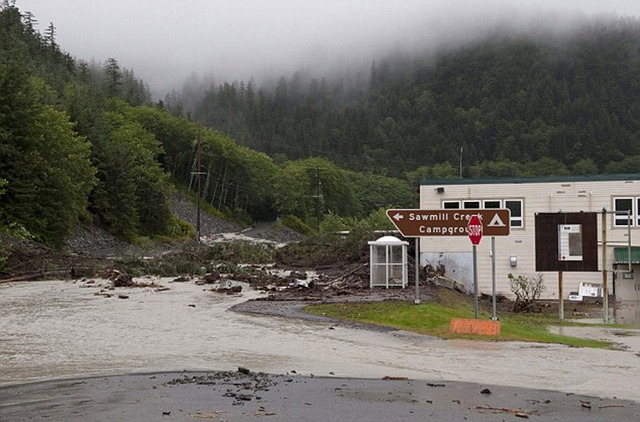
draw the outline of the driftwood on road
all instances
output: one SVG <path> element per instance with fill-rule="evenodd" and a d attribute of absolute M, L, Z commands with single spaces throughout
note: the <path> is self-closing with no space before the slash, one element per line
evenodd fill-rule
<path fill-rule="evenodd" d="M 64 276 L 68 275 L 68 271 L 57 271 L 43 272 L 31 273 L 14 276 L 10 278 L 4 279 L 0 279 L 0 284 L 6 283 L 26 281 L 32 281 L 36 280 L 47 279 Z"/>

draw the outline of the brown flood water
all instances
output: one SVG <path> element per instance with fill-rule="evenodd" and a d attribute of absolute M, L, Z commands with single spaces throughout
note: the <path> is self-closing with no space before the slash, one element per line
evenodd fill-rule
<path fill-rule="evenodd" d="M 172 283 L 167 280 L 155 280 L 171 289 L 159 292 L 152 288 L 117 289 L 111 299 L 95 295 L 100 289 L 94 284 L 58 281 L 19 283 L 0 285 L 0 386 L 39 380 L 98 375 L 190 370 L 233 370 L 241 365 L 255 371 L 283 374 L 292 371 L 305 375 L 367 378 L 406 377 L 413 379 L 462 381 L 531 388 L 537 388 L 640 401 L 640 336 L 636 330 L 627 330 L 621 335 L 613 329 L 594 329 L 579 335 L 607 338 L 626 345 L 626 350 L 602 350 L 569 348 L 564 346 L 513 342 L 477 342 L 444 340 L 401 331 L 383 332 L 359 329 L 323 322 L 244 314 L 228 310 L 234 305 L 262 295 L 250 290 L 234 297 L 211 292 L 209 287 L 186 283 Z M 128 299 L 118 299 L 116 295 L 127 295 Z"/>

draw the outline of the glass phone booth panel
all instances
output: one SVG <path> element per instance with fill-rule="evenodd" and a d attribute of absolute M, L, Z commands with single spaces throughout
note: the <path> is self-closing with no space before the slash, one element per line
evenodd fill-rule
<path fill-rule="evenodd" d="M 391 236 L 385 236 L 375 241 L 369 242 L 370 248 L 370 288 L 382 286 L 387 288 L 392 287 L 405 287 L 408 281 L 407 258 L 407 250 L 408 242 L 402 241 L 395 237 Z"/>

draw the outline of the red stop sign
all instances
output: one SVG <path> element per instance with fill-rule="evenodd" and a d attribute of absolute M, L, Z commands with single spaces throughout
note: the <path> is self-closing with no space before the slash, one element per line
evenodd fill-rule
<path fill-rule="evenodd" d="M 467 228 L 468 234 L 471 241 L 472 245 L 478 245 L 482 239 L 483 233 L 483 225 L 481 220 L 478 215 L 473 215 L 470 219 Z"/>

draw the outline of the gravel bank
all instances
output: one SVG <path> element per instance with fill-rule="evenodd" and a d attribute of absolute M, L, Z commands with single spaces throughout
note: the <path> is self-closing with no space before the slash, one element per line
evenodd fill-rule
<path fill-rule="evenodd" d="M 86 225 L 78 228 L 65 242 L 66 246 L 73 254 L 103 257 L 118 256 L 157 256 L 177 248 L 173 245 L 161 244 L 146 248 L 134 245 L 117 238 L 99 227 Z M 242 233 L 245 237 L 263 239 L 282 244 L 302 240 L 302 235 L 285 227 L 276 227 L 271 223 L 262 224 L 245 230 L 235 223 L 218 218 L 202 210 L 200 217 L 201 235 L 209 238 L 226 233 Z M 171 209 L 173 213 L 180 219 L 188 222 L 195 227 L 197 220 L 197 211 L 194 204 L 179 195 L 175 195 Z"/>

